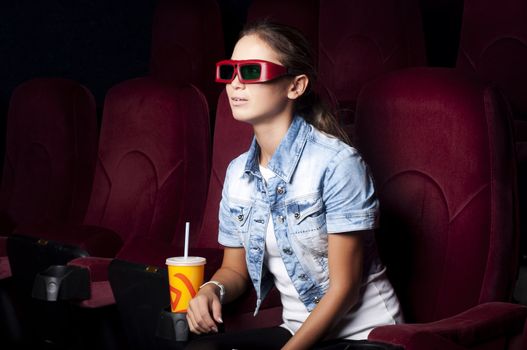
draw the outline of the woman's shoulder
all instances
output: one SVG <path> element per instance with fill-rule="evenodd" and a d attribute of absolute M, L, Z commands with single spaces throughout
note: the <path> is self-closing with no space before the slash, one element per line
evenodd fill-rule
<path fill-rule="evenodd" d="M 238 156 L 231 160 L 226 170 L 226 175 L 233 174 L 240 174 L 244 172 L 246 166 L 248 154 L 250 152 L 246 151 Z"/>
<path fill-rule="evenodd" d="M 308 142 L 313 149 L 313 151 L 317 150 L 318 151 L 324 153 L 332 159 L 336 157 L 342 159 L 352 157 L 352 158 L 359 157 L 360 159 L 360 155 L 358 151 L 355 147 L 349 145 L 338 138 L 334 136 L 321 131 L 316 128 L 312 126 L 311 131 L 308 137 Z"/>

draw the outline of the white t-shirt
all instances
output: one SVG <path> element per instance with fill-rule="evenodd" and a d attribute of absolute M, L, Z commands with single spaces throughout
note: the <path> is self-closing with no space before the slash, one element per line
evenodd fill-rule
<path fill-rule="evenodd" d="M 359 301 L 332 331 L 327 338 L 366 339 L 370 331 L 377 326 L 398 323 L 402 323 L 402 315 L 398 300 L 392 287 L 385 274 L 385 268 L 369 276 L 361 287 Z M 287 329 L 293 334 L 298 330 L 310 314 L 301 300 L 288 274 L 279 252 L 272 221 L 268 220 L 268 225 L 266 235 L 266 248 L 264 258 L 264 262 L 274 277 L 274 283 L 280 293 L 283 310 L 283 327 Z M 266 182 L 275 175 L 270 169 L 260 166 L 261 173 Z"/>

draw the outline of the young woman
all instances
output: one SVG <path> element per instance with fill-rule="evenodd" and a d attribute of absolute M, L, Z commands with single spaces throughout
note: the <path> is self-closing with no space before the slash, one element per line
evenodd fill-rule
<path fill-rule="evenodd" d="M 371 329 L 377 326 L 402 322 L 399 303 L 376 253 L 373 230 L 378 223 L 378 203 L 368 168 L 355 149 L 343 142 L 346 138 L 333 117 L 323 107 L 312 88 L 315 78 L 314 64 L 308 43 L 298 31 L 288 27 L 261 21 L 245 29 L 235 47 L 231 59 L 217 63 L 217 81 L 225 83 L 234 118 L 253 125 L 255 137 L 248 151 L 232 161 L 227 170 L 220 207 L 219 241 L 225 248 L 222 266 L 190 303 L 187 316 L 190 329 L 195 334 L 214 334 L 190 343 L 189 349 L 241 349 L 272 348 L 295 349 L 323 348 L 327 339 L 365 339 Z M 258 300 L 255 313 L 273 285 L 279 290 L 283 307 L 283 325 L 276 327 L 242 332 L 217 334 L 221 316 L 221 305 L 237 298 L 252 284 L 256 290 Z"/>

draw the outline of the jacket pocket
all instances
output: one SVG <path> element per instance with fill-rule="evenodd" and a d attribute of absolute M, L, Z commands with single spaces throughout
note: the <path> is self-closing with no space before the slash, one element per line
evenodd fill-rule
<path fill-rule="evenodd" d="M 287 209 L 288 213 L 288 218 L 292 233 L 296 234 L 312 232 L 326 232 L 326 217 L 322 198 L 303 199 L 298 200 L 288 205 Z"/>
<path fill-rule="evenodd" d="M 247 234 L 249 231 L 251 221 L 250 218 L 252 214 L 252 206 L 243 204 L 231 204 L 229 207 L 230 213 L 235 226 L 236 233 L 240 236 L 240 238 L 244 245 L 247 239 Z"/>
<path fill-rule="evenodd" d="M 312 274 L 319 275 L 327 268 L 327 257 L 328 241 L 326 225 L 326 217 L 323 202 L 320 197 L 314 197 L 297 200 L 288 205 L 288 217 L 290 229 L 290 240 L 294 249 L 299 257 L 299 260 Z"/>
<path fill-rule="evenodd" d="M 322 283 L 327 279 L 328 257 L 328 238 L 326 224 L 325 208 L 321 197 L 314 197 L 298 199 L 287 206 L 289 231 L 289 240 L 296 255 L 305 272 L 309 274 L 311 280 L 318 284 Z"/>

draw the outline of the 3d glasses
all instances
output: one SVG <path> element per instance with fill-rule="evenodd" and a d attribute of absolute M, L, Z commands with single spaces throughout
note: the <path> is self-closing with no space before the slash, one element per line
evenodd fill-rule
<path fill-rule="evenodd" d="M 216 63 L 216 77 L 215 81 L 219 83 L 231 83 L 237 75 L 240 82 L 245 84 L 252 83 L 260 83 L 269 81 L 283 76 L 293 74 L 285 67 L 278 64 L 263 60 L 224 60 Z"/>

